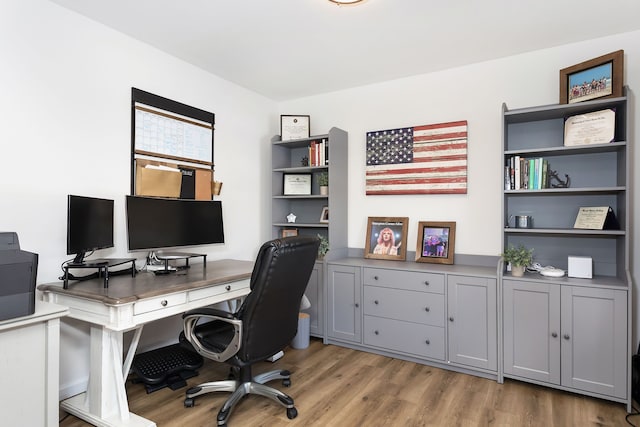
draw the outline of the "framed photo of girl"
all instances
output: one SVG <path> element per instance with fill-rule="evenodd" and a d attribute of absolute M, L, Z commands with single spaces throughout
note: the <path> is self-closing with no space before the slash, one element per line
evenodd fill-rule
<path fill-rule="evenodd" d="M 406 248 L 408 221 L 408 217 L 368 217 L 367 232 L 365 247 L 365 258 L 375 259 L 398 260 L 406 260 Z"/>
<path fill-rule="evenodd" d="M 447 264 L 453 264 L 454 255 L 456 222 L 424 222 L 420 221 L 418 225 L 416 256 L 416 262 Z"/>

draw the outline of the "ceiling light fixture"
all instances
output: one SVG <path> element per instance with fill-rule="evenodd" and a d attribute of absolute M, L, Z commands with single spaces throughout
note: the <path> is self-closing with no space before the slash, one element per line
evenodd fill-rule
<path fill-rule="evenodd" d="M 366 0 L 328 0 L 331 2 L 338 5 L 338 6 L 345 5 L 353 5 L 364 2 Z"/>

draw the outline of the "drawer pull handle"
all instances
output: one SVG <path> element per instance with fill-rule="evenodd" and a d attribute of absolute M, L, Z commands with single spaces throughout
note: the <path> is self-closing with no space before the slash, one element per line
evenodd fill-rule
<path fill-rule="evenodd" d="M 557 338 L 558 334 L 555 332 L 554 332 L 550 335 L 554 338 Z"/>
<path fill-rule="evenodd" d="M 429 307 L 425 307 L 425 311 L 428 312 L 430 312 L 430 308 Z"/>
<path fill-rule="evenodd" d="M 377 330 L 375 330 L 374 333 L 375 335 L 379 335 L 379 331 Z"/>
<path fill-rule="evenodd" d="M 168 303 L 167 300 L 162 300 L 160 304 L 164 307 L 167 306 Z"/>
<path fill-rule="evenodd" d="M 429 286 L 429 281 L 425 281 L 424 284 L 427 286 Z"/>
<path fill-rule="evenodd" d="M 379 279 L 378 276 L 374 276 L 374 280 L 378 280 Z"/>
<path fill-rule="evenodd" d="M 570 338 L 571 337 L 567 334 L 565 334 L 564 337 L 565 340 L 569 340 Z"/>
<path fill-rule="evenodd" d="M 376 300 L 375 299 L 374 304 L 378 305 L 380 303 L 378 302 L 380 301 Z"/>
<path fill-rule="evenodd" d="M 228 291 L 232 290 L 231 289 L 231 286 L 229 285 L 228 285 L 224 288 Z"/>
<path fill-rule="evenodd" d="M 358 308 L 359 307 L 359 303 L 355 303 L 355 307 Z"/>
<path fill-rule="evenodd" d="M 430 345 L 430 340 L 427 339 L 425 342 L 427 345 Z"/>
<path fill-rule="evenodd" d="M 454 318 L 453 317 L 449 317 L 449 321 L 452 322 L 454 321 Z"/>

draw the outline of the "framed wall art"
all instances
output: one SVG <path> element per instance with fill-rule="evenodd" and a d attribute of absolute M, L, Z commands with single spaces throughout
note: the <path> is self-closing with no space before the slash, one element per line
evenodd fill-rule
<path fill-rule="evenodd" d="M 618 97 L 622 96 L 623 92 L 623 72 L 624 50 L 619 50 L 566 68 L 560 70 L 560 104 L 568 104 L 581 102 L 599 98 Z"/>
<path fill-rule="evenodd" d="M 310 115 L 281 115 L 281 140 L 284 141 L 309 138 L 310 136 Z"/>
<path fill-rule="evenodd" d="M 426 222 L 420 221 L 418 227 L 416 253 L 416 262 L 447 264 L 453 264 L 454 256 L 456 222 Z"/>
<path fill-rule="evenodd" d="M 364 258 L 395 260 L 406 260 L 406 249 L 408 222 L 408 217 L 368 217 L 367 232 Z"/>

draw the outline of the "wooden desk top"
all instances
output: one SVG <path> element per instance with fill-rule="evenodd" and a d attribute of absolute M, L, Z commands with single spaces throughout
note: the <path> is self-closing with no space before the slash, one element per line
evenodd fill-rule
<path fill-rule="evenodd" d="M 190 268 L 165 275 L 156 275 L 152 272 L 142 272 L 133 277 L 127 275 L 109 276 L 108 288 L 103 287 L 104 283 L 102 278 L 80 281 L 70 281 L 67 289 L 63 289 L 63 282 L 57 282 L 39 285 L 38 289 L 43 292 L 50 292 L 102 302 L 106 305 L 117 305 L 133 303 L 138 300 L 215 285 L 247 279 L 251 278 L 254 261 L 226 260 L 208 261 L 205 268 L 203 263 L 190 264 Z"/>

